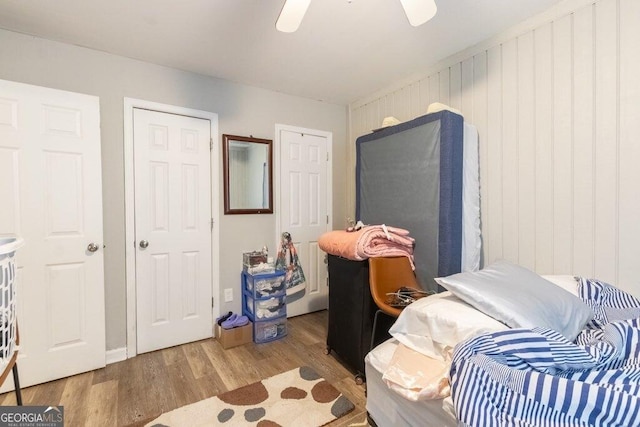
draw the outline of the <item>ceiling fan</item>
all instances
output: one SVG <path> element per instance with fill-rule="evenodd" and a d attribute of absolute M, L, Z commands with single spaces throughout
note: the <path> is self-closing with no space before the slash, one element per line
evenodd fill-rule
<path fill-rule="evenodd" d="M 276 29 L 282 32 L 295 32 L 298 28 L 306 12 L 311 0 L 286 0 L 276 23 Z M 430 20 L 437 13 L 437 7 L 434 0 L 400 0 L 410 24 L 415 27 L 419 26 Z"/>

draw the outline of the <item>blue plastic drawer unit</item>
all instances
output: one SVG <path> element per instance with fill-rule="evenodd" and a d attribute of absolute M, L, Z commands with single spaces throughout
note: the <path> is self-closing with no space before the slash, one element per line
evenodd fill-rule
<path fill-rule="evenodd" d="M 286 290 L 284 286 L 285 271 L 265 274 L 252 274 L 242 271 L 242 311 L 253 323 L 253 337 L 255 343 L 263 343 L 276 340 L 286 336 L 287 332 Z"/>
<path fill-rule="evenodd" d="M 244 270 L 242 274 L 243 290 L 248 291 L 254 299 L 281 295 L 285 293 L 284 283 L 285 273 L 284 271 L 277 271 L 273 273 L 252 275 Z"/>

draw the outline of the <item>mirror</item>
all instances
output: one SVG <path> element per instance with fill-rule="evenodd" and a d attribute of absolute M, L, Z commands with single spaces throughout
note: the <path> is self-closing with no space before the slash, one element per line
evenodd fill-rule
<path fill-rule="evenodd" d="M 268 214 L 273 213 L 272 196 L 272 140 L 224 134 L 223 139 L 224 198 L 224 214 Z"/>

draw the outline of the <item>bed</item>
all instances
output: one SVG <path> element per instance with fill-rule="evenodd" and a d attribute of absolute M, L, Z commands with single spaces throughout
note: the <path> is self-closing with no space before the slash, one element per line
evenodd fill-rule
<path fill-rule="evenodd" d="M 378 346 L 365 357 L 365 369 L 367 381 L 367 410 L 371 419 L 379 426 L 457 426 L 452 399 L 448 397 L 441 399 L 411 400 L 389 387 L 383 376 L 388 370 L 397 349 L 402 346 L 433 357 L 440 355 L 442 359 L 451 359 L 447 353 L 458 343 L 468 338 L 486 332 L 506 330 L 506 326 L 484 315 L 452 294 L 447 291 L 417 301 L 406 308 L 389 331 L 394 337 Z"/>
<path fill-rule="evenodd" d="M 478 272 L 457 274 L 437 280 L 448 291 L 422 299 L 406 308 L 391 329 L 392 339 L 376 347 L 365 359 L 367 382 L 367 410 L 371 421 L 379 426 L 422 426 L 459 425 L 480 426 L 501 425 L 552 426 L 577 425 L 618 426 L 640 425 L 640 301 L 631 295 L 600 281 L 568 276 L 541 276 L 514 264 L 502 260 Z M 426 387 L 418 375 L 388 375 L 397 370 L 399 349 L 446 364 L 450 388 L 438 398 L 418 400 Z M 430 378 L 429 387 L 436 383 Z"/>

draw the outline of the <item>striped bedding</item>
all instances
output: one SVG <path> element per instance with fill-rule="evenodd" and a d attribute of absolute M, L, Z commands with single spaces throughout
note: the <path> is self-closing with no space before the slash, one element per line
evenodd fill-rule
<path fill-rule="evenodd" d="M 515 329 L 482 335 L 458 345 L 454 352 L 450 374 L 452 397 L 460 425 L 471 426 L 631 426 L 640 425 L 640 301 L 627 293 L 603 282 L 587 279 L 579 279 L 579 296 L 593 309 L 594 317 L 572 344 L 557 332 L 545 328 Z"/>

